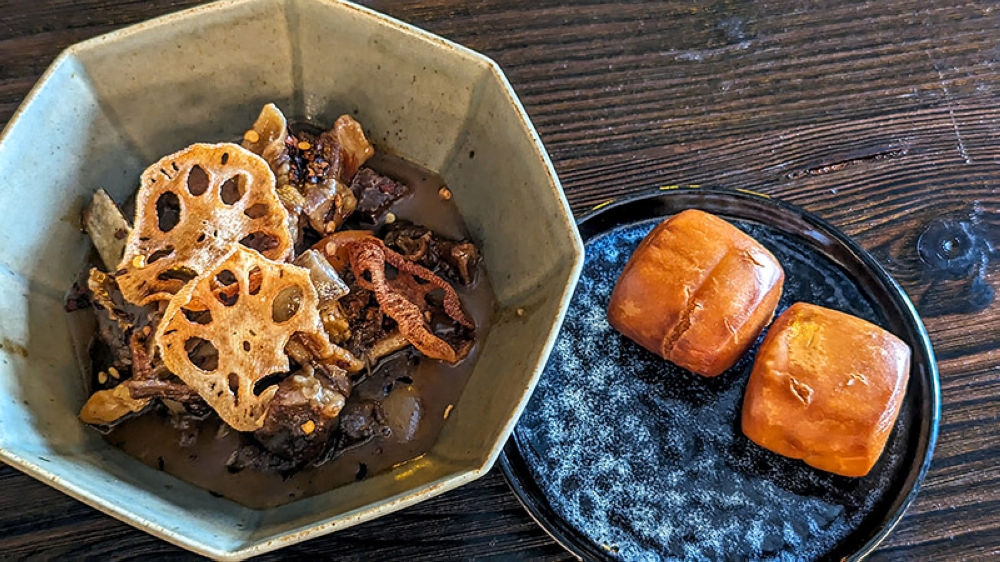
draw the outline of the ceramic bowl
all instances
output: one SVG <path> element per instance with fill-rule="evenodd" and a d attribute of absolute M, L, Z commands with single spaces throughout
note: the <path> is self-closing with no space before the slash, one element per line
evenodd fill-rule
<path fill-rule="evenodd" d="M 335 0 L 247 0 L 220 2 L 156 19 L 72 46 L 55 60 L 0 137 L 0 207 L 7 210 L 0 238 L 0 459 L 104 512 L 182 547 L 219 559 L 241 559 L 370 520 L 457 487 L 481 476 L 493 465 L 536 382 L 562 320 L 582 262 L 582 245 L 558 180 L 539 138 L 499 67 L 484 56 L 367 9 Z M 102 187 L 120 202 L 135 190 L 140 172 L 157 158 L 197 141 L 228 141 L 243 132 L 266 102 L 275 102 L 290 115 L 329 124 L 341 113 L 355 114 L 376 146 L 442 174 L 475 241 L 481 246 L 499 306 L 468 384 L 431 451 L 417 462 L 276 508 L 258 511 L 218 497 L 149 467 L 115 449 L 75 417 L 87 397 L 70 339 L 63 297 L 87 259 L 90 241 L 80 230 L 78 215 L 95 190 Z"/>

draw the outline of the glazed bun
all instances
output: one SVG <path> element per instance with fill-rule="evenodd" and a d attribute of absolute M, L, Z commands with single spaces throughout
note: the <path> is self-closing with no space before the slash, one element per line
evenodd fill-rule
<path fill-rule="evenodd" d="M 839 475 L 856 477 L 867 475 L 881 455 L 898 415 L 908 381 L 911 350 L 902 340 L 878 326 L 851 315 L 807 303 L 796 303 L 779 316 L 770 329 L 759 350 L 746 390 L 742 412 L 742 429 L 746 436 L 759 445 L 778 454 L 803 461 L 813 467 Z"/>
<path fill-rule="evenodd" d="M 686 369 L 707 377 L 717 376 L 733 365 L 749 348 L 772 318 L 782 292 L 784 273 L 776 258 L 758 242 L 731 224 L 713 215 L 697 210 L 687 210 L 673 216 L 654 228 L 640 244 L 626 265 L 615 286 L 608 308 L 608 319 L 615 329 L 649 350 Z"/>

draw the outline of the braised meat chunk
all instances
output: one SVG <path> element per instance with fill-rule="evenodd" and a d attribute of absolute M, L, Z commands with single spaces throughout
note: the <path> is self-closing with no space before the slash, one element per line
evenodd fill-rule
<path fill-rule="evenodd" d="M 375 224 L 379 222 L 394 203 L 410 193 L 410 189 L 406 184 L 398 182 L 386 176 L 381 175 L 369 168 L 361 168 L 354 177 L 350 185 L 352 191 L 357 201 L 355 213 L 362 222 L 369 224 Z"/>
<path fill-rule="evenodd" d="M 252 433 L 255 443 L 243 447 L 250 450 L 256 445 L 276 457 L 282 460 L 283 469 L 300 468 L 318 458 L 326 449 L 331 432 L 338 426 L 338 417 L 345 403 L 343 391 L 326 375 L 309 367 L 289 376 L 277 385 L 278 388 L 261 428 Z M 252 453 L 246 450 L 242 455 L 234 455 L 230 462 L 230 469 L 241 469 Z M 273 459 L 269 459 L 268 463 L 274 463 Z"/>
<path fill-rule="evenodd" d="M 92 304 L 98 325 L 97 340 L 108 352 L 105 359 L 95 363 L 97 373 L 93 384 L 96 390 L 81 411 L 81 419 L 107 431 L 130 417 L 160 404 L 169 403 L 174 413 L 204 419 L 212 411 L 196 392 L 167 370 L 157 352 L 152 336 L 163 315 L 158 306 L 137 306 L 124 299 L 113 275 L 102 273 L 94 267 L 89 274 L 87 291 L 84 295 Z M 206 349 L 194 349 L 191 356 L 201 363 Z"/>
<path fill-rule="evenodd" d="M 131 372 L 133 361 L 132 348 L 133 338 L 145 338 L 155 327 L 162 315 L 156 306 L 140 306 L 127 301 L 123 295 L 113 275 L 104 273 L 96 268 L 91 268 L 87 281 L 87 297 L 93 308 L 98 324 L 97 338 L 107 346 L 111 353 L 112 364 L 101 367 L 115 367 L 118 372 Z"/>
<path fill-rule="evenodd" d="M 453 240 L 444 237 L 423 226 L 405 220 L 401 220 L 386 226 L 384 237 L 386 245 L 399 253 L 405 258 L 426 268 L 452 282 L 469 286 L 474 280 L 475 269 L 480 260 L 480 253 L 474 244 L 467 239 Z"/>
<path fill-rule="evenodd" d="M 358 170 L 374 153 L 374 149 L 368 141 L 359 123 L 347 114 L 338 118 L 331 129 L 319 133 L 303 128 L 294 132 L 290 131 L 284 115 L 272 104 L 267 104 L 252 128 L 244 134 L 243 146 L 264 158 L 271 167 L 275 177 L 275 190 L 289 216 L 289 227 L 297 244 L 301 243 L 307 227 L 321 234 L 333 232 L 354 212 L 357 203 L 353 190 L 348 187 Z"/>
<path fill-rule="evenodd" d="M 386 356 L 372 374 L 357 384 L 351 397 L 340 415 L 340 423 L 331 442 L 331 446 L 326 454 L 326 459 L 331 460 L 351 450 L 375 440 L 385 440 L 391 443 L 403 443 L 413 439 L 422 423 L 422 400 L 410 384 L 414 381 L 406 374 L 415 368 L 419 358 L 411 352 L 402 351 Z"/>

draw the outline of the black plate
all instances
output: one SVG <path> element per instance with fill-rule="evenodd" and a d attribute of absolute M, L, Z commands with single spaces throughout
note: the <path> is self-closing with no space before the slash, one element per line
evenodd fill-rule
<path fill-rule="evenodd" d="M 869 254 L 829 224 L 793 206 L 751 193 L 701 188 L 660 191 L 623 200 L 601 207 L 578 221 L 586 246 L 585 265 L 562 329 L 540 381 L 499 461 L 512 488 L 533 517 L 565 548 L 585 559 L 818 560 L 862 559 L 885 538 L 914 497 L 931 461 L 939 424 L 940 394 L 937 367 L 927 333 L 907 296 Z M 697 208 L 725 218 L 753 236 L 777 255 L 787 275 L 778 314 L 796 301 L 805 301 L 855 314 L 885 328 L 908 342 L 913 351 L 910 381 L 900 415 L 882 457 L 867 477 L 842 478 L 766 451 L 744 437 L 738 425 L 742 398 L 757 345 L 728 372 L 708 380 L 665 362 L 614 331 L 605 320 L 605 308 L 618 275 L 637 244 L 662 219 L 687 208 Z"/>

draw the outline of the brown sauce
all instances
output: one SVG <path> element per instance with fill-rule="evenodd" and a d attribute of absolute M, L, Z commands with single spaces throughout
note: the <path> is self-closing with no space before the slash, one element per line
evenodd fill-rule
<path fill-rule="evenodd" d="M 476 343 L 467 357 L 455 366 L 421 357 L 411 350 L 405 350 L 383 360 L 368 379 L 355 387 L 348 401 L 382 396 L 386 382 L 392 382 L 392 389 L 381 401 L 392 432 L 349 450 L 323 465 L 304 469 L 286 478 L 279 474 L 246 470 L 230 474 L 225 463 L 240 444 L 240 434 L 228 430 L 216 416 L 199 423 L 194 444 L 181 446 L 181 431 L 172 426 L 166 413 L 150 413 L 125 421 L 106 436 L 107 441 L 146 464 L 217 495 L 256 509 L 264 509 L 322 493 L 350 482 L 388 470 L 395 466 L 420 457 L 432 448 L 446 420 L 445 415 L 458 400 L 470 375 L 495 310 L 493 290 L 481 264 L 471 287 L 455 286 L 464 306 L 476 323 Z M 465 226 L 453 202 L 442 200 L 438 192 L 445 182 L 434 173 L 394 156 L 377 154 L 365 165 L 410 186 L 413 192 L 390 208 L 396 216 L 425 226 L 449 238 L 468 237 Z"/>

